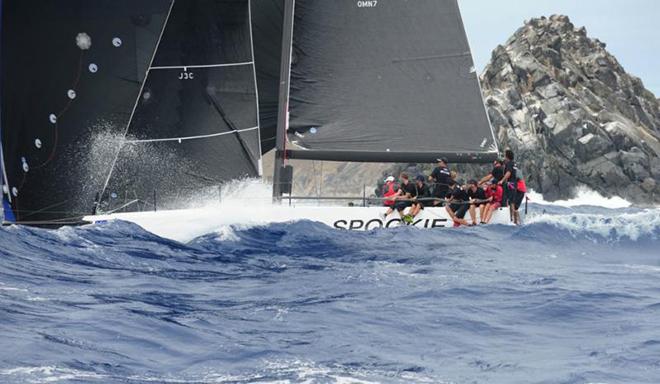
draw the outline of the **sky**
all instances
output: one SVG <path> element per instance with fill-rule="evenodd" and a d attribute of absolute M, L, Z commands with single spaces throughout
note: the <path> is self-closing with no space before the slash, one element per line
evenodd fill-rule
<path fill-rule="evenodd" d="M 490 59 L 492 50 L 499 44 L 503 44 L 529 18 L 559 14 L 567 15 L 577 28 L 585 26 L 589 37 L 596 38 L 607 44 L 607 50 L 615 56 L 628 73 L 641 78 L 646 88 L 660 98 L 660 0 L 458 0 L 475 61 L 480 72 Z"/>

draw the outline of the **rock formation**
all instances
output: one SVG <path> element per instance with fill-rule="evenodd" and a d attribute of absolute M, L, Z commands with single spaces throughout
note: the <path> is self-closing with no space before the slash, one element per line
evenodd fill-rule
<path fill-rule="evenodd" d="M 482 86 L 491 121 L 503 147 L 509 146 L 516 152 L 529 186 L 549 199 L 570 198 L 576 186 L 585 185 L 607 196 L 617 195 L 640 204 L 660 202 L 660 104 L 653 94 L 644 88 L 641 80 L 629 74 L 607 50 L 604 43 L 588 37 L 585 28 L 576 28 L 565 15 L 532 19 L 521 28 L 502 46 L 498 46 L 493 52 L 491 61 L 482 75 Z"/>

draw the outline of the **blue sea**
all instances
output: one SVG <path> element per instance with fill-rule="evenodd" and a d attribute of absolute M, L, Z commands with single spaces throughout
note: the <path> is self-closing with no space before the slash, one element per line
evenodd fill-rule
<path fill-rule="evenodd" d="M 336 230 L 310 221 L 248 228 L 228 228 L 220 233 L 210 233 L 184 244 L 160 238 L 128 222 L 51 230 L 15 226 L 0 228 L 0 383 L 638 383 L 660 383 L 660 211 L 654 209 L 532 206 L 537 215 L 523 227 L 504 226 L 427 230 L 400 228 L 359 233 Z"/>

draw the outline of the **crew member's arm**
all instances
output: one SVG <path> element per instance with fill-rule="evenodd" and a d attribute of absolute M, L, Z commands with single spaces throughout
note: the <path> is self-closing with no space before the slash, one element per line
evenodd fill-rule
<path fill-rule="evenodd" d="M 500 180 L 498 184 L 501 185 L 508 181 L 511 176 L 511 171 L 507 171 L 504 175 L 504 177 Z"/>
<path fill-rule="evenodd" d="M 492 179 L 493 179 L 493 177 L 492 173 L 489 173 L 488 175 L 484 177 L 479 181 L 479 185 L 482 185 L 488 181 Z"/>

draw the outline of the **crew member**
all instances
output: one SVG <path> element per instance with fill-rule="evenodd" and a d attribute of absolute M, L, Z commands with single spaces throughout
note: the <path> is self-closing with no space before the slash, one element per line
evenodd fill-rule
<path fill-rule="evenodd" d="M 438 163 L 437 167 L 433 170 L 431 175 L 429 179 L 433 184 L 433 189 L 432 196 L 437 199 L 433 201 L 433 205 L 438 206 L 442 206 L 443 202 L 446 197 L 448 191 L 449 191 L 452 179 L 450 170 L 448 168 L 448 163 L 446 158 L 437 159 Z"/>
<path fill-rule="evenodd" d="M 519 209 L 525 197 L 527 191 L 526 184 L 523 178 L 519 176 L 516 186 L 516 191 L 515 198 L 512 204 L 511 208 L 513 211 L 513 220 L 514 224 L 518 225 L 522 224 L 520 218 Z"/>
<path fill-rule="evenodd" d="M 503 186 L 503 207 L 509 206 L 511 202 L 513 202 L 515 198 L 516 192 L 515 186 L 518 180 L 517 175 L 517 167 L 514 160 L 514 153 L 509 149 L 505 150 L 504 171 L 504 175 L 502 179 L 497 183 Z M 513 213 L 512 216 L 513 219 Z"/>
<path fill-rule="evenodd" d="M 414 184 L 409 180 L 409 176 L 405 173 L 401 173 L 400 178 L 400 185 L 398 190 L 394 198 L 394 205 L 388 208 L 387 212 L 382 215 L 384 219 L 391 214 L 393 210 L 397 210 L 400 216 L 402 221 L 405 219 L 404 210 L 412 205 L 412 201 L 416 194 L 416 189 Z"/>
<path fill-rule="evenodd" d="M 474 225 L 478 224 L 477 223 L 476 218 L 476 209 L 479 208 L 479 216 L 482 223 L 485 217 L 486 206 L 488 202 L 485 191 L 481 188 L 476 180 L 470 180 L 468 183 L 468 188 L 467 192 L 471 202 L 469 209 L 471 218 Z"/>
<path fill-rule="evenodd" d="M 397 194 L 399 187 L 396 183 L 394 176 L 389 176 L 385 179 L 385 183 L 382 188 L 383 204 L 388 207 L 393 207 L 395 202 L 394 199 Z"/>
<path fill-rule="evenodd" d="M 502 160 L 496 159 L 493 164 L 493 168 L 489 174 L 485 176 L 479 181 L 479 185 L 483 185 L 487 183 L 498 183 L 504 176 L 504 169 Z"/>
<path fill-rule="evenodd" d="M 464 219 L 465 215 L 468 211 L 470 206 L 469 197 L 466 190 L 466 186 L 461 186 L 463 182 L 452 182 L 452 187 L 447 195 L 448 201 L 446 208 L 447 211 L 454 223 L 454 228 L 463 225 L 469 226 L 468 221 Z M 476 221 L 473 217 L 473 222 Z"/>
<path fill-rule="evenodd" d="M 422 175 L 418 175 L 416 178 L 416 198 L 413 202 L 412 207 L 410 213 L 413 219 L 423 210 L 425 206 L 430 206 L 433 204 L 428 186 L 425 182 L 425 177 Z"/>
<path fill-rule="evenodd" d="M 503 190 L 502 186 L 497 183 L 491 183 L 486 189 L 486 195 L 489 201 L 486 208 L 486 213 L 485 218 L 482 218 L 482 224 L 488 224 L 492 218 L 493 213 L 500 208 L 502 202 L 503 194 Z"/>

